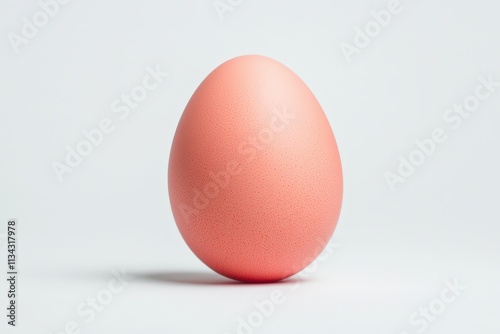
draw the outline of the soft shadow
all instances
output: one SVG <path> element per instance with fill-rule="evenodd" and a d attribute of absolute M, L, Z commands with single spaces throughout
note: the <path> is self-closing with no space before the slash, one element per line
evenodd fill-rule
<path fill-rule="evenodd" d="M 166 283 L 184 285 L 240 285 L 238 286 L 247 285 L 283 284 L 294 284 L 301 280 L 294 278 L 289 278 L 281 281 L 269 283 L 246 283 L 233 280 L 220 275 L 214 272 L 194 271 L 164 271 L 160 272 L 131 272 L 130 275 L 134 276 L 134 281 L 153 281 L 162 283 Z"/>
<path fill-rule="evenodd" d="M 154 282 L 166 284 L 189 285 L 197 285 L 201 286 L 206 285 L 246 286 L 267 285 L 293 285 L 299 282 L 306 283 L 312 280 L 311 278 L 302 279 L 297 276 L 293 276 L 277 282 L 261 283 L 249 283 L 237 281 L 227 278 L 212 271 L 194 270 L 174 270 L 152 271 L 136 271 L 127 269 L 117 270 L 97 270 L 93 269 L 87 270 L 82 269 L 74 270 L 62 270 L 58 269 L 50 270 L 41 270 L 36 276 L 40 278 L 52 280 L 56 278 L 58 279 L 73 280 L 98 281 L 100 282 L 105 281 L 117 276 L 123 276 L 128 280 L 141 282 Z"/>

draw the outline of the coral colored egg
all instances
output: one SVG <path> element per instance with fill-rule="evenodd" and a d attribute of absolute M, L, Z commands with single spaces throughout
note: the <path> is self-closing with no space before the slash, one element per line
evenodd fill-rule
<path fill-rule="evenodd" d="M 189 101 L 179 122 L 171 148 L 168 176 L 170 202 L 176 223 L 183 238 L 199 259 L 215 271 L 229 278 L 247 282 L 268 282 L 281 280 L 302 270 L 317 257 L 333 234 L 340 212 L 343 188 L 341 163 L 335 138 L 323 110 L 311 91 L 297 75 L 281 63 L 267 57 L 251 55 L 234 58 L 217 67 L 199 86 Z"/>

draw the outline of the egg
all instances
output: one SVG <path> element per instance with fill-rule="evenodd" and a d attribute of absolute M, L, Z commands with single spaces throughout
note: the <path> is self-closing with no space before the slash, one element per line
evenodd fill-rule
<path fill-rule="evenodd" d="M 304 269 L 320 254 L 331 237 L 338 221 L 342 203 L 343 183 L 341 163 L 335 138 L 327 118 L 313 93 L 297 75 L 281 63 L 265 56 L 247 55 L 228 60 L 211 72 L 201 83 L 188 102 L 177 126 L 171 149 L 168 170 L 168 185 L 170 202 L 174 218 L 181 235 L 194 254 L 205 264 L 219 274 L 244 282 L 272 282 L 282 280 Z"/>

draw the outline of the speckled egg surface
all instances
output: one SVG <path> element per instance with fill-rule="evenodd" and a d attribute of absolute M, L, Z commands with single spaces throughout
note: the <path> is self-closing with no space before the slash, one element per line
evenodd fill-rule
<path fill-rule="evenodd" d="M 332 235 L 340 213 L 343 188 L 341 164 L 336 142 L 328 121 L 319 103 L 304 82 L 288 68 L 275 60 L 262 56 L 241 56 L 225 62 L 208 75 L 191 97 L 180 119 L 171 148 L 168 175 L 170 201 L 176 223 L 183 238 L 198 258 L 215 271 L 230 278 L 247 282 L 269 282 L 281 280 L 298 272 L 311 263 L 320 253 Z"/>

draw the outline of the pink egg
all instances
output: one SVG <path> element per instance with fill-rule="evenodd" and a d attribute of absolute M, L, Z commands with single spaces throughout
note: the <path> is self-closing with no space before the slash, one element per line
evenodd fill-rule
<path fill-rule="evenodd" d="M 184 240 L 198 258 L 215 271 L 229 278 L 247 282 L 269 282 L 281 280 L 302 270 L 316 258 L 329 240 L 336 226 L 341 207 L 343 187 L 341 163 L 335 138 L 328 121 L 318 101 L 303 81 L 287 67 L 269 57 L 251 55 L 238 57 L 225 62 L 209 74 L 196 90 L 186 106 L 178 125 L 171 149 L 168 176 L 170 201 L 175 221 Z"/>

